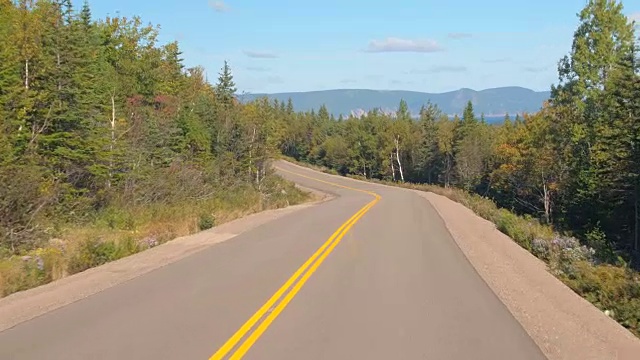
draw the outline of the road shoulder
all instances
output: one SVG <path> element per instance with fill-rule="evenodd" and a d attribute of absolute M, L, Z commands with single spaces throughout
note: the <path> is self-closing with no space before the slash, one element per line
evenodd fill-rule
<path fill-rule="evenodd" d="M 444 221 L 447 228 L 456 242 L 475 269 L 521 324 L 544 353 L 551 360 L 609 360 L 637 360 L 640 355 L 640 340 L 612 319 L 578 295 L 547 271 L 545 264 L 497 229 L 494 224 L 478 216 L 466 207 L 443 196 L 428 192 L 414 191 L 431 203 Z"/>
<path fill-rule="evenodd" d="M 403 191 L 411 191 L 426 199 L 435 208 L 455 242 L 481 277 L 504 304 L 549 360 L 639 360 L 640 340 L 630 332 L 561 282 L 548 271 L 546 264 L 521 247 L 516 242 L 496 228 L 495 224 L 482 218 L 461 204 L 435 193 L 414 190 L 323 173 L 330 177 Z M 301 169 L 315 170 L 286 161 L 285 162 Z"/>
<path fill-rule="evenodd" d="M 292 213 L 321 203 L 332 199 L 333 197 L 313 189 L 297 186 L 305 191 L 312 193 L 314 200 L 306 203 L 273 210 L 267 210 L 232 221 L 211 229 L 187 236 L 180 237 L 156 247 L 61 279 L 57 281 L 24 291 L 16 293 L 0 299 L 0 332 L 64 306 L 83 299 L 107 289 L 140 276 L 164 266 L 175 262 L 218 243 L 226 241 L 254 228 Z"/>

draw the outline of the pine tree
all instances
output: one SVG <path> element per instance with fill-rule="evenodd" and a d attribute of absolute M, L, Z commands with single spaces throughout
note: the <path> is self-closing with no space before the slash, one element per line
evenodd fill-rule
<path fill-rule="evenodd" d="M 438 130 L 436 121 L 443 116 L 437 106 L 429 102 L 426 106 L 422 106 L 420 111 L 419 128 L 419 136 L 420 138 L 417 153 L 417 158 L 414 165 L 414 170 L 418 177 L 418 181 L 422 182 L 433 183 L 437 177 L 439 169 L 438 168 L 439 153 L 438 144 Z"/>
<path fill-rule="evenodd" d="M 558 130 L 566 136 L 558 136 L 559 147 L 568 149 L 565 160 L 571 170 L 571 183 L 567 184 L 566 210 L 570 215 L 570 227 L 588 229 L 595 228 L 602 217 L 607 215 L 599 212 L 607 209 L 588 205 L 597 203 L 601 196 L 598 169 L 599 155 L 597 151 L 602 141 L 606 141 L 600 129 L 611 128 L 607 124 L 610 120 L 603 97 L 617 64 L 628 55 L 634 41 L 633 28 L 623 13 L 622 3 L 612 0 L 590 0 L 578 15 L 580 23 L 575 32 L 571 52 L 560 61 L 558 69 L 560 84 L 552 89 L 551 102 L 557 113 L 562 113 Z"/>
<path fill-rule="evenodd" d="M 635 56 L 635 50 L 633 46 L 630 52 L 612 68 L 604 92 L 600 98 L 606 111 L 606 116 L 601 117 L 595 126 L 594 132 L 598 140 L 594 145 L 592 152 L 592 161 L 596 180 L 599 185 L 598 200 L 598 216 L 604 231 L 615 236 L 619 247 L 638 249 L 638 223 L 639 215 L 638 203 L 639 197 L 640 161 L 640 102 L 637 98 L 640 94 L 640 79 L 637 74 L 639 68 Z M 599 248 L 600 252 L 606 252 L 606 249 Z"/>
<path fill-rule="evenodd" d="M 396 119 L 401 120 L 410 120 L 411 118 L 407 102 L 403 99 L 401 99 L 398 108 L 396 112 Z"/>
<path fill-rule="evenodd" d="M 220 73 L 219 72 L 218 82 L 216 86 L 216 95 L 222 105 L 223 104 L 229 106 L 233 104 L 235 99 L 235 95 L 237 90 L 233 78 L 230 67 L 227 61 L 225 59 L 224 65 Z"/>
<path fill-rule="evenodd" d="M 291 116 L 294 112 L 294 108 L 293 103 L 291 98 L 288 98 L 287 104 L 286 107 L 286 113 Z"/>

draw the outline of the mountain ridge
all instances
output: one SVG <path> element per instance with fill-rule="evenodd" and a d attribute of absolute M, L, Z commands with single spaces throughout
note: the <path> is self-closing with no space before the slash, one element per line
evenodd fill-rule
<path fill-rule="evenodd" d="M 381 90 L 356 88 L 352 89 L 344 88 L 298 92 L 294 92 L 243 94 L 238 96 L 242 102 L 246 102 L 265 96 L 272 100 L 276 99 L 281 102 L 286 102 L 291 97 L 295 111 L 304 111 L 317 110 L 324 104 L 330 112 L 337 117 L 341 115 L 345 116 L 361 114 L 377 108 L 386 112 L 395 110 L 402 98 L 407 102 L 410 111 L 415 117 L 419 113 L 420 107 L 430 101 L 435 104 L 446 114 L 452 116 L 456 114 L 460 115 L 468 101 L 471 100 L 477 114 L 483 113 L 488 117 L 494 117 L 503 116 L 507 113 L 513 115 L 538 111 L 550 95 L 550 91 L 539 91 L 517 86 L 509 86 L 476 90 L 466 88 L 440 93 L 432 93 L 404 90 Z"/>

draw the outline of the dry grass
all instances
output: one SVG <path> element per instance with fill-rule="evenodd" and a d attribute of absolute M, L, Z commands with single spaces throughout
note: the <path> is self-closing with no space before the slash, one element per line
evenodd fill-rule
<path fill-rule="evenodd" d="M 241 187 L 227 191 L 206 200 L 185 202 L 177 204 L 152 204 L 147 206 L 129 207 L 110 207 L 98 214 L 90 225 L 70 227 L 61 231 L 61 236 L 50 240 L 46 245 L 18 256 L 7 257 L 0 259 L 0 296 L 6 296 L 12 293 L 32 288 L 93 267 L 142 251 L 178 237 L 195 233 L 201 230 L 204 218 L 207 227 L 216 226 L 260 211 L 298 204 L 309 200 L 309 195 L 296 188 L 293 184 L 273 175 L 261 193 L 251 186 Z"/>

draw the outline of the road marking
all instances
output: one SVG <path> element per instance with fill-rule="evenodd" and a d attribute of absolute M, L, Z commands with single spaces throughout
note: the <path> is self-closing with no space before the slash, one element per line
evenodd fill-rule
<path fill-rule="evenodd" d="M 366 193 L 375 197 L 378 198 L 380 197 L 377 193 L 365 190 L 355 188 L 338 184 L 331 182 L 322 180 L 312 177 L 304 175 L 294 172 L 280 168 L 276 166 L 275 168 L 281 171 L 309 179 L 319 182 L 346 189 L 355 191 L 360 192 Z"/>
<path fill-rule="evenodd" d="M 310 277 L 339 243 L 343 237 L 362 216 L 381 199 L 379 195 L 369 191 L 348 187 L 279 168 L 279 170 L 316 181 L 338 187 L 373 195 L 374 199 L 363 207 L 338 228 L 331 236 L 271 297 L 248 321 L 211 356 L 208 360 L 219 360 L 226 356 L 256 324 L 276 303 L 293 284 L 291 289 L 282 300 L 238 348 L 229 359 L 241 359 L 262 334 L 295 296 Z"/>

